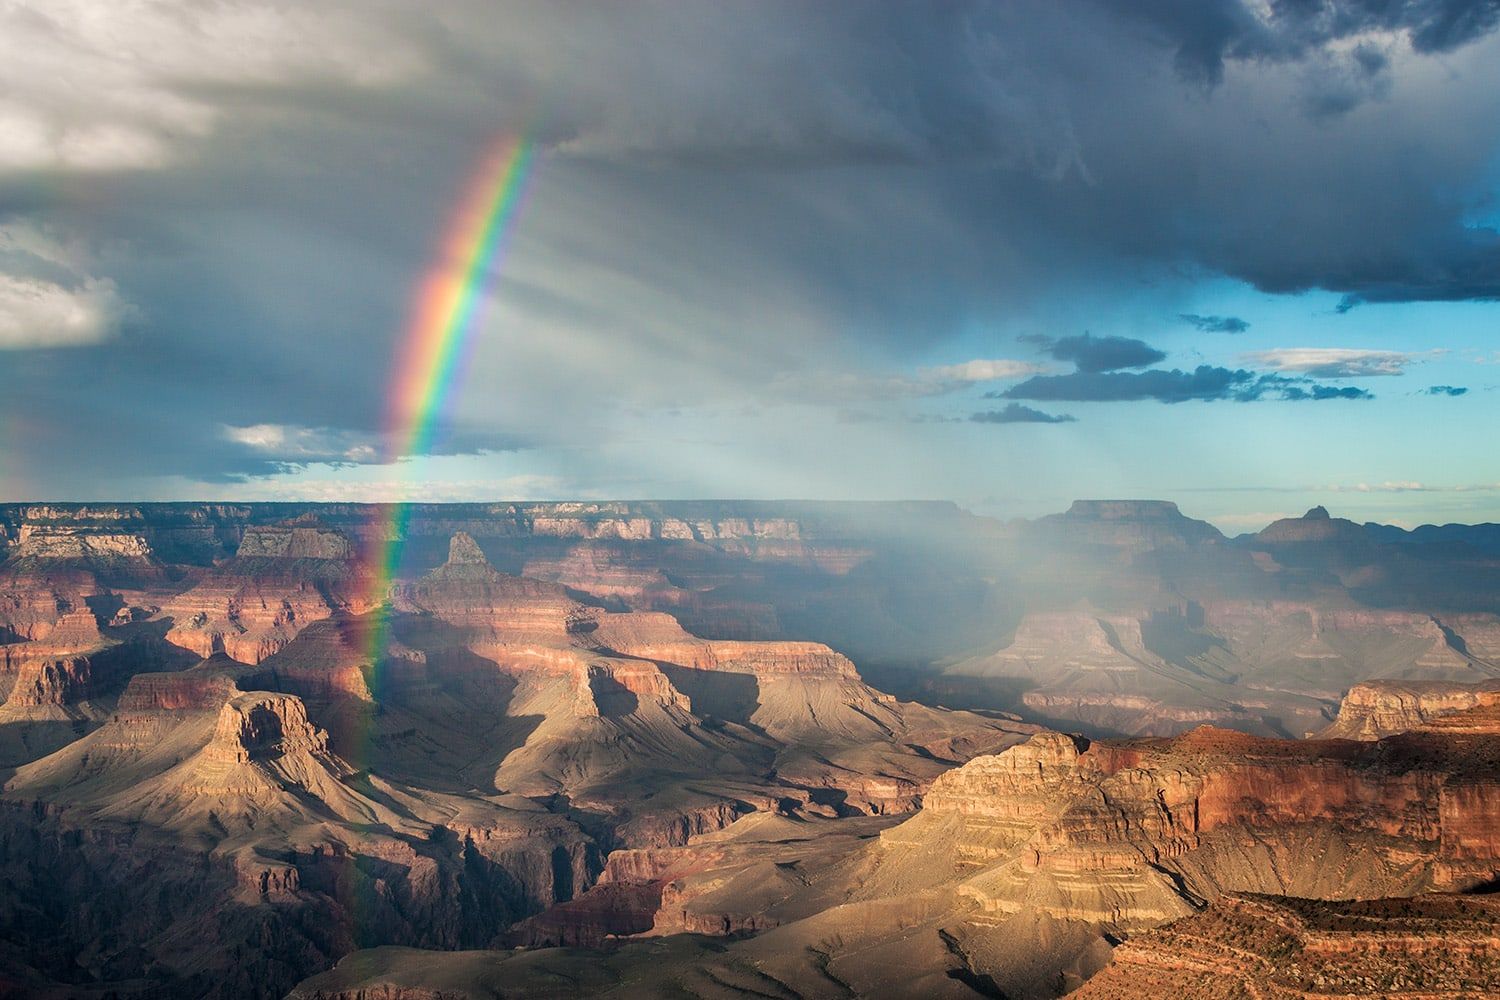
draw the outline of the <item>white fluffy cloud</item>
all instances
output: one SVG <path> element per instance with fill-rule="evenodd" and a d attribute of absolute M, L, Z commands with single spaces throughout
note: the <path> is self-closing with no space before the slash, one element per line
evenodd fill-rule
<path fill-rule="evenodd" d="M 1334 348 L 1279 348 L 1266 351 L 1248 353 L 1242 356 L 1243 362 L 1277 371 L 1301 374 L 1322 378 L 1346 378 L 1402 375 L 1410 365 L 1427 359 L 1433 352 L 1414 353 L 1393 351 Z"/>
<path fill-rule="evenodd" d="M 975 383 L 1027 377 L 1041 373 L 1046 370 L 1044 366 L 1034 363 L 1005 359 L 976 359 L 962 363 L 926 369 L 920 373 L 923 377 L 939 382 Z"/>
<path fill-rule="evenodd" d="M 113 334 L 128 308 L 111 280 L 83 274 L 83 252 L 33 227 L 15 223 L 0 227 L 0 350 L 81 346 L 101 342 Z"/>
<path fill-rule="evenodd" d="M 304 427 L 272 423 L 262 423 L 248 426 L 224 426 L 223 432 L 226 439 L 247 448 L 256 453 L 287 464 L 330 463 L 370 464 L 381 460 L 381 452 L 375 435 L 328 428 Z"/>
<path fill-rule="evenodd" d="M 205 4 L 184 0 L 8 0 L 0 3 L 0 171 L 64 168 L 90 170 L 151 168 L 174 160 L 181 143 L 212 132 L 226 105 L 266 90 L 329 82 L 356 86 L 389 82 L 413 70 L 421 61 L 388 18 L 369 16 L 377 11 L 342 9 L 342 5 L 232 0 Z"/>
<path fill-rule="evenodd" d="M 106 279 L 89 279 L 76 289 L 43 280 L 0 274 L 0 349 L 16 349 L 89 345 L 106 339 L 115 327 L 122 305 L 113 283 Z"/>

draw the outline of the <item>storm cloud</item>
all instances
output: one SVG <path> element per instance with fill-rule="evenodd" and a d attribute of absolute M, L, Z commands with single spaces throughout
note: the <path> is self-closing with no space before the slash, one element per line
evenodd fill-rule
<path fill-rule="evenodd" d="M 1006 399 L 1300 399 L 1333 389 L 1231 367 L 1121 371 L 1163 362 L 1156 347 L 1115 333 L 1050 342 L 1081 370 L 1066 376 L 968 364 L 1012 355 L 1025 332 L 1078 328 L 1076 311 L 1130 298 L 1203 340 L 1249 328 L 1202 288 L 1247 287 L 1274 295 L 1322 289 L 1355 304 L 1500 298 L 1500 240 L 1489 199 L 1500 136 L 1500 41 L 1496 4 L 1070 0 L 1057 4 L 584 3 L 368 2 L 119 5 L 13 3 L 0 10 L 0 233 L 19 234 L 0 247 L 0 423 L 7 429 L 7 489 L 41 494 L 146 493 L 167 476 L 181 488 L 382 454 L 399 354 L 422 285 L 481 152 L 499 135 L 525 133 L 539 150 L 527 197 L 498 272 L 489 275 L 472 350 L 437 414 L 450 455 L 526 452 L 552 480 L 731 493 L 758 486 L 789 436 L 844 448 L 846 428 L 810 426 L 785 389 L 831 413 L 854 397 L 883 406 L 1012 378 Z M 723 444 L 708 434 L 683 444 L 680 413 L 717 415 L 767 454 L 736 468 L 701 460 Z M 823 474 L 813 458 L 786 476 Z"/>
<path fill-rule="evenodd" d="M 1067 414 L 1051 414 L 1016 403 L 1010 403 L 1001 409 L 975 412 L 969 418 L 971 422 L 991 424 L 1031 423 L 1052 424 L 1075 422 L 1076 418 Z"/>
<path fill-rule="evenodd" d="M 1165 353 L 1137 339 L 1114 336 L 1093 336 L 1086 333 L 1081 335 L 1061 338 L 1033 337 L 1021 338 L 1039 345 L 1042 350 L 1055 360 L 1071 362 L 1082 372 L 1102 372 L 1128 368 L 1146 367 L 1167 358 Z"/>
<path fill-rule="evenodd" d="M 1060 402 L 1127 402 L 1151 400 L 1164 403 L 1229 400 L 1243 402 L 1277 399 L 1290 401 L 1373 398 L 1366 390 L 1354 387 L 1328 387 L 1277 375 L 1201 364 L 1191 371 L 1158 369 L 1141 372 L 1104 371 L 1098 372 L 1079 371 L 1070 374 L 1033 377 L 1002 391 L 985 395 L 994 398 Z"/>
<path fill-rule="evenodd" d="M 1248 322 L 1238 317 L 1232 316 L 1205 315 L 1189 313 L 1181 313 L 1178 318 L 1191 325 L 1201 332 L 1237 334 L 1245 332 L 1251 327 Z"/>

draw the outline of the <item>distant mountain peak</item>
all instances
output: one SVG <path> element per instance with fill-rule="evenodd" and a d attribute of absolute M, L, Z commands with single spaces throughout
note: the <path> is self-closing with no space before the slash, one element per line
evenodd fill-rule
<path fill-rule="evenodd" d="M 1098 520 L 1174 520 L 1184 518 L 1175 502 L 1160 500 L 1095 500 L 1079 499 L 1073 501 L 1065 516 L 1072 518 L 1086 518 Z"/>
<path fill-rule="evenodd" d="M 1328 510 L 1323 505 L 1317 505 L 1308 510 L 1303 517 L 1304 520 L 1331 520 L 1331 516 Z"/>

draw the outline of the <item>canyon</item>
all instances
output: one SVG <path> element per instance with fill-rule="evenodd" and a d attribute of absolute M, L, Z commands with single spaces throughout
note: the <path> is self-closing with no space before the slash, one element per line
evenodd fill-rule
<path fill-rule="evenodd" d="M 374 996 L 546 996 L 572 967 L 593 996 L 646 996 L 678 991 L 690 996 L 1047 997 L 1072 992 L 1088 997 L 1336 995 L 1481 996 L 1500 988 L 1500 941 L 1492 887 L 1500 867 L 1500 725 L 1472 721 L 1458 732 L 1412 732 L 1370 741 L 1277 740 L 1204 727 L 1177 737 L 1098 741 L 1051 732 L 952 769 L 932 783 L 918 812 L 906 819 L 797 820 L 758 813 L 681 847 L 612 855 L 605 883 L 527 925 L 514 950 L 464 953 L 444 962 L 429 953 L 389 948 L 355 954 L 291 994 L 304 1000 Z"/>
<path fill-rule="evenodd" d="M 1158 501 L 1084 501 L 1037 521 L 998 522 L 938 503 L 602 502 L 414 505 L 398 523 L 384 508 L 353 504 L 0 504 L 0 514 L 0 992 L 42 996 L 548 997 L 561 988 L 601 995 L 792 996 L 1143 996 L 1193 983 L 1248 983 L 1244 995 L 1314 995 L 1382 955 L 1369 989 L 1451 996 L 1495 980 L 1494 912 L 1483 892 L 1500 876 L 1500 571 L 1492 525 L 1402 529 L 1342 521 L 1320 508 L 1235 539 Z M 1441 983 L 1416 979 L 1420 956 L 1446 933 L 1468 943 Z M 403 530 L 394 575 L 378 568 L 395 523 Z"/>

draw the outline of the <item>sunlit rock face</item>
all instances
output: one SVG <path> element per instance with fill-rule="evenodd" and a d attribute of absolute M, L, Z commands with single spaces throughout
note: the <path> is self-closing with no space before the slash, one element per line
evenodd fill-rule
<path fill-rule="evenodd" d="M 1485 995 L 1500 964 L 1499 918 L 1488 896 L 1453 892 L 1488 884 L 1500 870 L 1495 771 L 1500 747 L 1492 736 L 1421 733 L 1374 742 L 1273 740 L 1202 727 L 1177 738 L 1096 741 L 1050 732 L 955 768 L 933 781 L 919 813 L 895 824 L 751 814 L 679 846 L 615 851 L 597 888 L 519 925 L 502 949 L 429 964 L 401 951 L 368 952 L 301 985 L 295 996 L 362 996 L 388 989 L 505 989 L 518 996 L 541 996 L 562 968 L 551 945 L 597 946 L 603 996 L 619 981 L 650 990 L 675 982 L 735 983 L 750 975 L 758 992 L 785 995 L 830 981 L 858 996 L 905 996 L 916 982 L 925 995 L 1057 997 L 1080 987 L 1088 997 L 1380 995 L 1419 997 Z M 899 988 L 886 988 L 896 956 L 904 974 Z M 1430 963 L 1451 946 L 1453 961 L 1434 971 Z"/>
<path fill-rule="evenodd" d="M 1333 902 L 1235 894 L 1223 896 L 1203 912 L 1132 939 L 1116 949 L 1109 964 L 1071 996 L 1084 1000 L 1150 1000 L 1165 996 L 1203 997 L 1212 1000 L 1246 996 L 1291 997 L 1331 995 L 1409 1000 L 1484 996 L 1500 981 L 1500 909 L 1494 896 L 1423 895 L 1412 898 Z"/>
<path fill-rule="evenodd" d="M 413 508 L 394 580 L 371 569 L 392 528 L 388 511 L 356 505 L 7 507 L 0 582 L 1 873 L 27 897 L 71 900 L 67 921 L 43 911 L 9 920 L 5 954 L 54 955 L 16 980 L 54 993 L 81 975 L 96 993 L 136 983 L 186 996 L 277 995 L 364 947 L 504 948 L 545 967 L 556 943 L 592 947 L 639 936 L 610 954 L 622 977 L 711 969 L 721 981 L 755 968 L 760 992 L 802 992 L 827 971 L 859 995 L 881 995 L 883 957 L 898 953 L 926 995 L 969 988 L 1048 997 L 1104 968 L 1116 941 L 1191 915 L 1228 893 L 1335 898 L 1467 889 L 1495 876 L 1494 679 L 1500 629 L 1479 585 L 1456 607 L 1448 581 L 1485 579 L 1460 542 L 1316 524 L 1232 540 L 1166 504 L 1091 502 L 1044 521 L 997 524 L 941 505 L 616 504 L 604 502 Z M 639 950 L 670 939 L 676 967 Z M 1323 730 L 1340 739 L 1274 739 Z"/>
<path fill-rule="evenodd" d="M 1074 738 L 1046 734 L 995 757 L 979 757 L 935 781 L 919 817 L 884 834 L 894 868 L 914 862 L 908 852 L 921 842 L 946 845 L 960 864 L 979 866 L 959 887 L 984 908 L 1008 914 L 1040 908 L 1060 919 L 1085 919 L 1125 930 L 1189 913 L 1192 903 L 1231 890 L 1340 898 L 1428 888 L 1465 889 L 1486 882 L 1500 866 L 1500 836 L 1477 834 L 1477 827 L 1493 823 L 1499 786 L 1485 770 L 1500 751 L 1495 739 L 1428 735 L 1399 737 L 1376 744 L 1264 740 L 1231 731 L 1202 728 L 1169 740 L 1095 743 L 1085 748 Z"/>
<path fill-rule="evenodd" d="M 1469 684 L 1436 681 L 1420 682 L 1372 681 L 1354 685 L 1343 698 L 1336 720 L 1320 735 L 1366 740 L 1412 731 L 1438 731 L 1500 734 L 1500 682 Z"/>

